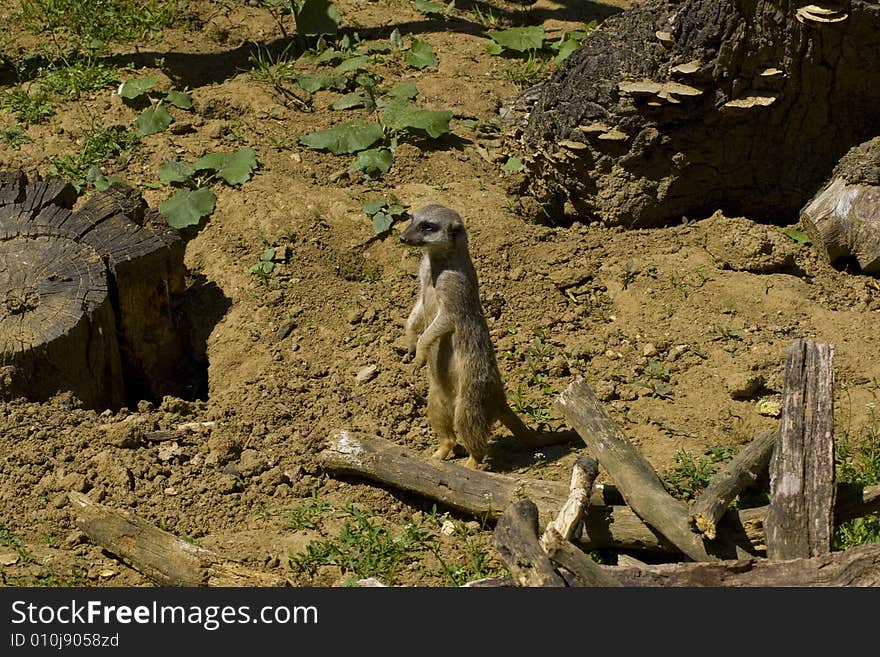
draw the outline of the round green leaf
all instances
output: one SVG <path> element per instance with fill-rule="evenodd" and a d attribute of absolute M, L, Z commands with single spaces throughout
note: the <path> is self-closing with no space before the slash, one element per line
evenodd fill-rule
<path fill-rule="evenodd" d="M 164 100 L 176 107 L 182 109 L 191 109 L 193 104 L 192 97 L 188 94 L 175 90 L 170 90 L 166 95 Z"/>
<path fill-rule="evenodd" d="M 192 165 L 179 161 L 170 161 L 161 165 L 158 172 L 159 180 L 164 184 L 168 185 L 189 182 L 194 172 Z"/>
<path fill-rule="evenodd" d="M 523 52 L 542 49 L 545 37 L 544 26 L 530 26 L 528 27 L 516 27 L 501 31 L 489 32 L 489 36 L 493 39 L 493 41 L 504 48 L 519 52 Z"/>
<path fill-rule="evenodd" d="M 295 15 L 296 27 L 299 34 L 305 36 L 332 35 L 336 34 L 341 17 L 337 9 L 330 0 L 306 0 Z"/>
<path fill-rule="evenodd" d="M 240 185 L 250 179 L 253 171 L 257 168 L 256 152 L 251 148 L 243 148 L 233 153 L 218 153 L 208 154 L 198 159 L 193 165 L 194 171 L 209 170 L 215 170 L 224 181 L 231 185 Z"/>
<path fill-rule="evenodd" d="M 179 190 L 169 199 L 159 204 L 160 213 L 165 217 L 168 224 L 175 228 L 179 229 L 198 224 L 202 218 L 209 215 L 215 210 L 216 195 L 207 187 L 194 190 Z"/>
<path fill-rule="evenodd" d="M 431 45 L 423 41 L 415 40 L 406 55 L 405 60 L 408 65 L 420 70 L 429 67 L 436 67 L 438 64 L 438 59 Z"/>
<path fill-rule="evenodd" d="M 372 222 L 374 233 L 378 235 L 388 232 L 393 224 L 393 218 L 381 211 L 373 215 Z"/>
<path fill-rule="evenodd" d="M 402 99 L 396 99 L 387 105 L 383 112 L 383 120 L 386 126 L 393 130 L 411 129 L 425 132 L 433 139 L 449 132 L 449 122 L 453 116 L 451 111 L 432 111 L 419 108 Z"/>
<path fill-rule="evenodd" d="M 382 127 L 377 124 L 365 124 L 360 118 L 330 129 L 307 134 L 300 139 L 300 143 L 310 148 L 318 150 L 327 150 L 335 154 L 348 154 L 368 149 L 385 136 Z"/>
<path fill-rule="evenodd" d="M 154 76 L 147 76 L 140 79 L 127 81 L 123 82 L 118 89 L 119 96 L 127 100 L 133 100 L 143 95 L 155 86 L 157 81 Z"/>
<path fill-rule="evenodd" d="M 369 173 L 373 173 L 377 171 L 384 173 L 390 170 L 393 161 L 393 157 L 390 150 L 383 148 L 376 148 L 363 151 L 357 154 L 356 158 L 350 168 L 352 170 L 363 170 Z"/>
<path fill-rule="evenodd" d="M 172 123 L 173 119 L 169 113 L 161 106 L 147 108 L 143 113 L 136 118 L 135 122 L 139 136 L 145 136 L 154 134 L 163 131 Z"/>

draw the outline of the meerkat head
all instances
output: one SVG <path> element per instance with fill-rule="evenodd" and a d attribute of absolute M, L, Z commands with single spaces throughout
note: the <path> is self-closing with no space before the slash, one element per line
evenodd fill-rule
<path fill-rule="evenodd" d="M 442 251 L 467 248 L 467 234 L 460 215 L 452 209 L 436 204 L 431 204 L 418 209 L 413 212 L 411 224 L 405 229 L 400 238 L 406 245 L 426 247 L 430 250 Z"/>

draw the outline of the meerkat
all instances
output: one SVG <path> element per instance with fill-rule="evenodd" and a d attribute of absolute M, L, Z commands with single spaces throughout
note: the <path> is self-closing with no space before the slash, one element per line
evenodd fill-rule
<path fill-rule="evenodd" d="M 431 204 L 414 211 L 411 223 L 401 235 L 401 241 L 408 245 L 421 247 L 425 250 L 419 268 L 420 290 L 418 298 L 406 322 L 405 333 L 406 344 L 417 368 L 427 363 L 429 386 L 427 405 L 428 420 L 440 444 L 431 458 L 442 460 L 449 456 L 458 441 L 469 453 L 465 466 L 478 468 L 486 456 L 489 435 L 496 420 L 500 420 L 516 437 L 529 447 L 537 447 L 535 433 L 510 409 L 502 382 L 491 338 L 480 301 L 477 276 L 469 252 L 468 236 L 461 218 L 457 212 L 441 205 Z"/>

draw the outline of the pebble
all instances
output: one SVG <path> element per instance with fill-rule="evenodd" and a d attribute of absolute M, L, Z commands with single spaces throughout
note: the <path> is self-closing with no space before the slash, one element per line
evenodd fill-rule
<path fill-rule="evenodd" d="M 373 379 L 377 375 L 378 367 L 374 364 L 362 368 L 356 373 L 355 378 L 358 383 L 365 383 Z"/>
<path fill-rule="evenodd" d="M 363 319 L 364 315 L 364 310 L 356 308 L 348 312 L 346 316 L 347 322 L 351 324 L 357 324 Z"/>
<path fill-rule="evenodd" d="M 657 347 L 652 343 L 646 343 L 643 348 L 642 352 L 643 356 L 648 358 L 656 356 L 658 352 Z"/>

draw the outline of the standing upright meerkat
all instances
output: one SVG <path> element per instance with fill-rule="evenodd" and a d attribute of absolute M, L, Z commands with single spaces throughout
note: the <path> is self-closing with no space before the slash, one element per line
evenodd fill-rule
<path fill-rule="evenodd" d="M 481 464 L 488 451 L 488 441 L 494 421 L 499 420 L 528 447 L 539 447 L 535 434 L 510 408 L 502 382 L 491 338 L 480 301 L 477 276 L 469 252 L 467 232 L 459 214 L 447 207 L 431 204 L 414 211 L 411 223 L 400 236 L 403 243 L 424 248 L 425 252 L 420 264 L 420 290 L 418 299 L 408 318 L 405 331 L 407 346 L 417 368 L 427 363 L 429 386 L 427 409 L 429 422 L 440 443 L 432 458 L 444 460 L 459 441 L 470 455 L 464 465 L 475 468 Z"/>

